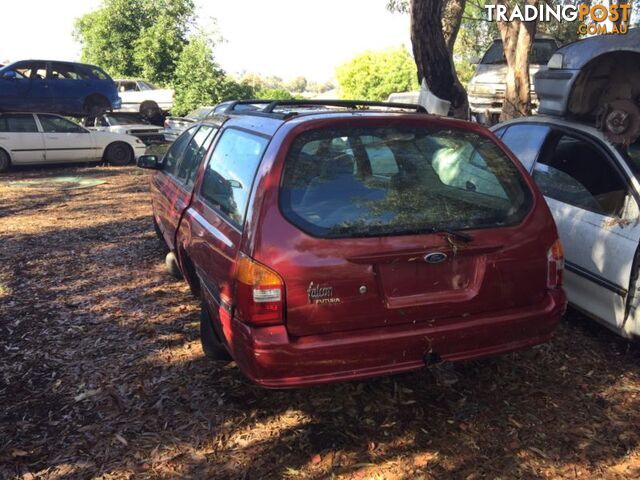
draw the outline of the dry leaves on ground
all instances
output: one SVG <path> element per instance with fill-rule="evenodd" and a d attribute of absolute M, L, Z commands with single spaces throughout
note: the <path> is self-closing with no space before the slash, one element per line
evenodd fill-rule
<path fill-rule="evenodd" d="M 449 386 L 427 371 L 392 377 L 292 391 L 266 391 L 249 384 L 233 365 L 205 361 L 198 342 L 198 304 L 185 285 L 164 274 L 163 254 L 151 227 L 147 174 L 134 168 L 73 168 L 27 169 L 9 173 L 0 182 L 0 478 L 172 478 L 176 476 L 208 478 L 407 478 L 640 478 L 640 373 L 638 349 L 574 313 L 563 323 L 551 344 L 487 361 L 457 365 L 458 382 Z M 8 186 L 9 181 L 52 176 L 78 176 L 107 181 L 92 188 L 65 190 L 58 185 Z"/>

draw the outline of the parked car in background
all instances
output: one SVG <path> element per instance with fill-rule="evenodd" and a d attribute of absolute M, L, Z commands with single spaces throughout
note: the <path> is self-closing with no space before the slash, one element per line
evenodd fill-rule
<path fill-rule="evenodd" d="M 133 113 L 121 113 L 117 112 L 104 114 L 94 118 L 89 118 L 85 119 L 84 125 L 91 130 L 102 131 L 131 135 L 136 137 L 143 141 L 147 146 L 154 144 L 166 143 L 162 128 L 152 124 L 139 114 Z"/>
<path fill-rule="evenodd" d="M 502 40 L 496 39 L 478 63 L 475 73 L 468 85 L 468 96 L 471 114 L 482 124 L 494 124 L 498 121 L 502 108 L 505 94 L 507 69 Z M 560 44 L 553 37 L 543 34 L 536 34 L 530 55 L 530 69 L 532 104 L 534 111 L 538 102 L 533 80 L 536 73 L 541 70 L 546 68 L 547 63 Z"/>
<path fill-rule="evenodd" d="M 167 117 L 164 122 L 164 129 L 165 138 L 169 141 L 173 141 L 185 130 L 194 123 L 201 121 L 214 113 L 215 106 L 204 106 L 196 109 L 183 117 L 177 117 L 175 116 Z"/>
<path fill-rule="evenodd" d="M 559 50 L 550 61 L 549 69 L 536 75 L 536 83 L 540 96 L 540 111 L 546 114 L 512 121 L 495 126 L 494 130 L 519 158 L 542 190 L 554 216 L 566 253 L 566 275 L 565 286 L 569 300 L 573 305 L 612 330 L 628 338 L 640 338 L 640 192 L 640 30 L 634 29 L 623 35 L 595 36 L 566 46 Z"/>
<path fill-rule="evenodd" d="M 122 104 L 119 110 L 123 112 L 133 112 L 142 114 L 145 117 L 152 120 L 156 119 L 164 113 L 170 111 L 173 105 L 174 90 L 159 88 L 148 81 L 136 79 L 120 79 L 115 80 L 119 94 L 122 100 Z"/>
<path fill-rule="evenodd" d="M 91 131 L 61 116 L 47 113 L 0 113 L 0 171 L 5 171 L 12 165 L 45 164 L 76 162 L 98 162 L 102 161 L 115 165 L 126 165 L 145 152 L 146 148 L 142 141 L 132 136 L 107 132 Z"/>
<path fill-rule="evenodd" d="M 164 133 L 167 140 L 173 141 L 185 130 L 194 123 L 201 121 L 214 114 L 224 113 L 226 109 L 237 102 L 231 101 L 225 101 L 213 106 L 207 106 L 201 107 L 193 111 L 184 117 L 168 117 L 164 123 L 165 129 Z M 238 111 L 256 110 L 260 105 L 264 106 L 267 102 L 263 100 L 254 100 L 253 103 L 248 103 L 234 106 Z"/>
<path fill-rule="evenodd" d="M 565 308 L 565 296 L 561 286 L 563 257 L 554 222 L 540 192 L 520 164 L 495 137 L 476 124 L 426 115 L 420 106 L 390 111 L 387 103 L 339 101 L 281 101 L 258 110 L 236 111 L 244 102 L 229 105 L 223 113 L 191 126 L 174 142 L 161 162 L 156 156 L 141 156 L 137 165 L 157 170 L 150 183 L 155 227 L 193 291 L 203 299 L 201 334 L 204 352 L 213 357 L 230 354 L 244 374 L 262 386 L 274 388 L 293 387 L 409 371 L 440 360 L 454 361 L 504 353 L 549 340 Z"/>
<path fill-rule="evenodd" d="M 97 115 L 106 111 L 120 108 L 120 100 L 114 81 L 99 67 L 87 64 L 42 60 L 23 60 L 0 68 L 0 111 L 14 111 L 33 112 L 44 111 L 72 116 Z"/>

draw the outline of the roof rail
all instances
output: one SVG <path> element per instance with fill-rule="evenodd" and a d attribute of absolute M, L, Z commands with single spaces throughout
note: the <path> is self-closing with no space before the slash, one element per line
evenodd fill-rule
<path fill-rule="evenodd" d="M 251 100 L 238 100 L 230 102 L 228 106 L 224 109 L 223 113 L 229 113 L 234 112 L 237 106 L 242 105 L 253 105 L 257 104 L 262 105 L 269 105 L 273 100 L 250 99 Z"/>
<path fill-rule="evenodd" d="M 276 108 L 280 107 L 303 106 L 318 106 L 341 107 L 357 110 L 372 107 L 380 107 L 411 110 L 420 113 L 427 113 L 427 111 L 423 106 L 415 104 L 369 101 L 345 100 L 276 100 L 271 102 L 261 111 L 264 113 L 273 113 Z"/>

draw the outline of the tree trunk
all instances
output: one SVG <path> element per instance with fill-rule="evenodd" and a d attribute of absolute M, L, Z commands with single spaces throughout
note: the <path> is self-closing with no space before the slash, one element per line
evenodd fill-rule
<path fill-rule="evenodd" d="M 417 66 L 419 81 L 425 80 L 432 93 L 440 98 L 451 102 L 451 113 L 455 117 L 468 119 L 468 101 L 466 92 L 459 81 L 454 67 L 452 55 L 447 45 L 443 31 L 442 15 L 443 9 L 443 0 L 411 0 L 411 37 L 414 56 Z"/>
<path fill-rule="evenodd" d="M 454 45 L 461 25 L 462 19 L 466 4 L 466 0 L 447 0 L 444 8 L 444 12 L 442 20 L 444 38 L 447 45 L 448 50 L 453 54 Z"/>
<path fill-rule="evenodd" d="M 536 32 L 537 22 L 522 22 L 518 20 L 510 22 L 497 22 L 503 44 L 507 67 L 505 96 L 500 120 L 503 121 L 519 117 L 531 115 L 531 106 L 529 60 L 529 56 Z M 538 0 L 526 0 L 525 4 L 537 6 Z M 496 0 L 495 4 L 507 4 L 505 0 Z M 507 16 L 511 15 L 508 8 Z"/>

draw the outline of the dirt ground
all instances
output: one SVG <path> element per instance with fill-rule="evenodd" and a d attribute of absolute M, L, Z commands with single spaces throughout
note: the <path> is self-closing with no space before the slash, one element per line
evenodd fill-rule
<path fill-rule="evenodd" d="M 0 179 L 0 478 L 305 478 L 391 479 L 640 478 L 640 349 L 571 312 L 550 344 L 491 360 L 456 365 L 458 383 L 443 382 L 438 370 L 295 391 L 267 391 L 249 384 L 234 365 L 204 359 L 198 339 L 198 304 L 185 285 L 164 273 L 163 254 L 151 227 L 147 173 L 134 168 L 72 167 L 13 171 Z M 68 189 L 69 184 L 37 185 L 10 182 L 44 179 L 70 175 L 107 182 L 90 188 Z"/>

